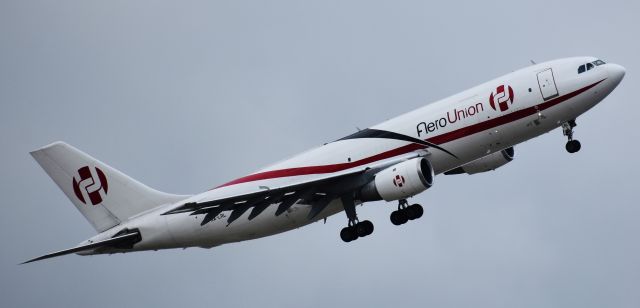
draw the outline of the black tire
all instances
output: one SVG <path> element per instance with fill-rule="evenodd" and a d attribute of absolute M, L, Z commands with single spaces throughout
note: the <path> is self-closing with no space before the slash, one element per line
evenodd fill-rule
<path fill-rule="evenodd" d="M 358 237 L 363 237 L 367 235 L 367 230 L 365 225 L 361 222 L 355 225 L 355 227 L 356 231 L 358 235 Z"/>
<path fill-rule="evenodd" d="M 412 220 L 420 218 L 423 216 L 424 211 L 423 207 L 419 204 L 414 204 L 407 208 L 409 210 L 410 208 L 411 215 L 410 219 Z"/>
<path fill-rule="evenodd" d="M 399 217 L 399 211 L 393 211 L 390 216 L 390 221 L 393 223 L 391 224 L 397 225 L 395 226 L 401 225 L 401 219 Z"/>
<path fill-rule="evenodd" d="M 349 226 L 352 241 L 358 239 L 359 237 L 357 229 L 357 226 L 351 226 L 350 228 Z"/>
<path fill-rule="evenodd" d="M 357 239 L 357 233 L 356 233 L 354 228 L 352 227 L 346 227 L 341 230 L 340 235 L 341 239 L 345 242 L 350 242 L 356 239 Z"/>
<path fill-rule="evenodd" d="M 414 214 L 412 208 L 411 210 L 411 206 L 407 206 L 406 208 L 399 210 L 403 212 L 404 212 L 408 220 L 412 220 L 414 219 L 413 216 Z"/>
<path fill-rule="evenodd" d="M 565 148 L 566 148 L 567 152 L 571 153 L 575 153 L 579 151 L 581 149 L 581 145 L 579 141 L 577 140 L 572 140 L 568 141 Z"/>
<path fill-rule="evenodd" d="M 405 212 L 408 219 L 409 220 L 413 220 L 417 218 L 418 214 L 413 205 L 406 207 L 403 211 Z"/>
<path fill-rule="evenodd" d="M 393 212 L 392 213 L 390 217 L 391 221 L 394 225 L 401 225 L 407 222 L 408 220 L 407 214 L 405 210 L 398 210 Z"/>
<path fill-rule="evenodd" d="M 408 222 L 408 217 L 406 211 L 407 210 L 403 210 L 399 211 L 399 216 L 401 220 L 401 224 L 404 224 Z"/>
<path fill-rule="evenodd" d="M 357 228 L 357 232 L 359 237 L 364 237 L 369 235 L 373 233 L 374 227 L 373 223 L 370 221 L 366 220 L 361 222 L 356 225 Z"/>

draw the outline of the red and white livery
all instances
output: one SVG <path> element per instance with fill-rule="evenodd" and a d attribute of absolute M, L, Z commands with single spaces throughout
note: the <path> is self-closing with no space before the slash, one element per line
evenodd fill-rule
<path fill-rule="evenodd" d="M 294 229 L 343 211 L 347 217 L 347 225 L 340 233 L 341 239 L 347 242 L 371 235 L 374 224 L 357 216 L 356 205 L 370 201 L 383 200 L 397 202 L 398 206 L 390 215 L 392 224 L 400 225 L 423 215 L 423 207 L 417 204 L 409 205 L 408 199 L 432 187 L 437 174 L 479 173 L 495 169 L 513 160 L 515 145 L 560 127 L 568 140 L 565 148 L 572 154 L 580 149 L 580 143 L 572 137 L 576 118 L 603 100 L 623 79 L 626 70 L 621 66 L 604 62 L 592 57 L 577 57 L 556 60 L 529 66 L 296 156 L 199 194 L 190 196 L 168 194 L 154 190 L 134 180 L 117 170 L 62 142 L 53 143 L 30 153 L 99 233 L 73 248 L 38 257 L 27 262 L 73 253 L 84 255 L 191 247 L 212 247 L 228 243 L 255 239 Z"/>

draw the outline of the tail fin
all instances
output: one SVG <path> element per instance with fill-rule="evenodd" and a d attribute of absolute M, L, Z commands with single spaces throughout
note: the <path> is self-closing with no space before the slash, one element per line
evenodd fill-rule
<path fill-rule="evenodd" d="M 77 149 L 63 142 L 56 142 L 30 153 L 34 158 L 98 232 L 102 232 L 139 213 L 164 204 L 173 203 L 184 199 L 189 196 L 167 194 L 150 188 L 115 169 L 97 160 Z"/>

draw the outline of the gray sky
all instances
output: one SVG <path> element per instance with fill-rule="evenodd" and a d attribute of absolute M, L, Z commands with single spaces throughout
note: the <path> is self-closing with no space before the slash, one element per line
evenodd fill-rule
<path fill-rule="evenodd" d="M 157 306 L 276 307 L 392 306 L 399 303 L 411 307 L 638 307 L 640 303 L 640 209 L 636 200 L 640 152 L 634 127 L 640 108 L 632 92 L 638 85 L 640 46 L 637 39 L 639 5 L 637 1 L 533 1 L 526 5 L 509 1 L 390 1 L 386 3 L 367 1 L 172 1 L 44 1 L 6 0 L 0 2 L 0 143 L 2 147 L 0 193 L 3 197 L 0 227 L 0 307 L 54 306 L 67 307 Z M 387 219 L 395 204 L 374 203 L 358 209 L 360 216 L 376 223 L 373 236 L 345 245 L 337 234 L 347 221 L 343 214 L 331 217 L 326 225 L 318 223 L 278 236 L 210 249 L 192 249 L 91 257 L 69 256 L 19 267 L 15 264 L 46 252 L 70 247 L 95 234 L 90 226 L 27 153 L 54 140 L 65 140 L 154 188 L 177 193 L 197 193 L 265 165 L 413 109 L 537 61 L 591 54 L 627 67 L 626 79 L 603 103 L 579 119 L 576 135 L 584 147 L 577 155 L 566 154 L 561 131 L 555 131 L 516 147 L 516 160 L 498 171 L 474 176 L 439 176 L 434 187 L 416 199 L 426 207 L 424 218 L 397 228 Z"/>

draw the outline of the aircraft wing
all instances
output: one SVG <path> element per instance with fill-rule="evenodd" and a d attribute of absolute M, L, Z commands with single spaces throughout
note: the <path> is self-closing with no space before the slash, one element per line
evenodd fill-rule
<path fill-rule="evenodd" d="M 299 201 L 304 204 L 312 204 L 312 209 L 309 215 L 309 220 L 321 212 L 332 200 L 347 195 L 352 195 L 356 190 L 370 182 L 378 171 L 405 160 L 425 155 L 425 152 L 414 152 L 374 165 L 360 168 L 356 168 L 340 173 L 335 173 L 310 180 L 277 187 L 262 187 L 263 189 L 219 199 L 184 203 L 162 214 L 167 215 L 182 213 L 190 213 L 190 215 L 206 215 L 200 225 L 205 225 L 222 212 L 231 211 L 227 222 L 230 224 L 249 210 L 253 209 L 247 219 L 252 220 L 270 206 L 277 204 L 276 216 L 280 215 Z"/>

